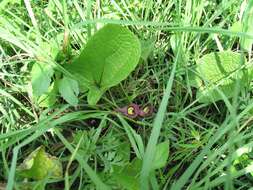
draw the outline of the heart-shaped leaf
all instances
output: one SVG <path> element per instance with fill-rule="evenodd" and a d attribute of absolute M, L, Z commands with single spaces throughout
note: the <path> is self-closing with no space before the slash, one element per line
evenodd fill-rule
<path fill-rule="evenodd" d="M 89 95 L 88 102 L 90 104 L 96 104 L 104 92 L 111 87 L 116 85 L 126 78 L 135 68 L 139 61 L 141 53 L 141 46 L 139 41 L 137 37 L 130 31 L 126 28 L 119 25 L 112 24 L 108 24 L 101 29 L 93 35 L 79 55 L 71 64 L 66 65 L 66 69 L 70 71 L 74 75 L 81 85 L 86 87 L 91 91 Z"/>
<path fill-rule="evenodd" d="M 44 177 L 56 178 L 58 178 L 57 179 L 62 177 L 62 165 L 60 161 L 55 157 L 51 156 L 45 152 L 45 150 L 43 146 L 41 146 L 31 153 L 18 168 L 18 173 L 19 175 L 27 178 L 31 178 L 36 180 L 40 180 L 46 178 Z"/>
<path fill-rule="evenodd" d="M 204 56 L 200 59 L 196 61 L 197 63 L 195 67 L 189 76 L 190 80 L 190 84 L 198 89 L 197 94 L 197 98 L 198 96 L 200 102 L 205 103 L 209 103 L 223 99 L 220 92 L 224 94 L 225 96 L 229 98 L 233 96 L 233 94 L 237 79 L 241 80 L 242 86 L 247 84 L 248 77 L 249 73 L 247 69 L 246 70 L 244 66 L 245 58 L 242 54 L 229 51 L 225 51 L 223 52 L 211 53 Z"/>

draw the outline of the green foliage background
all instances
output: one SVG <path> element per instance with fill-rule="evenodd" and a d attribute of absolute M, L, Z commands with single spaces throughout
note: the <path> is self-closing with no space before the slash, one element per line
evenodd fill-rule
<path fill-rule="evenodd" d="M 252 28 L 252 10 L 253 1 L 233 0 L 173 0 L 169 1 L 155 0 L 84 0 L 47 0 L 39 1 L 1 0 L 0 6 L 0 189 L 65 189 L 174 189 L 250 189 L 252 185 L 252 145 L 252 111 L 253 107 L 251 73 L 252 54 L 251 50 L 253 37 Z M 58 94 L 49 92 L 59 87 L 57 83 L 63 75 L 67 78 L 60 84 L 75 83 L 68 80 L 72 76 L 62 65 L 71 63 L 79 54 L 94 33 L 108 23 L 119 24 L 131 30 L 141 41 L 141 59 L 134 71 L 124 80 L 104 93 L 97 105 L 93 106 L 88 105 L 85 89 L 69 88 L 62 90 L 61 94 L 64 99 Z M 200 61 L 215 53 L 226 51 L 246 59 L 238 61 L 239 67 L 232 67 L 237 75 L 218 76 L 222 81 L 233 80 L 233 89 L 228 93 L 222 90 L 223 83 L 214 83 L 219 98 L 215 101 L 201 101 L 199 94 L 200 87 L 193 84 L 191 78 Z M 60 179 L 53 179 L 49 175 L 39 180 L 26 179 L 18 174 L 18 168 L 29 155 L 40 146 L 45 147 L 45 151 L 62 162 L 63 174 Z M 156 113 L 147 118 L 130 119 L 116 113 L 114 110 L 134 102 L 142 106 L 153 105 Z M 45 90 L 43 84 L 34 97 L 32 83 L 40 84 L 40 78 L 32 78 L 31 73 L 36 73 L 36 63 L 48 64 L 44 75 L 50 87 L 44 97 L 37 97 Z M 212 82 L 204 72 L 197 73 L 204 85 Z M 79 103 L 67 101 L 68 97 L 77 96 Z M 48 93 L 52 95 L 46 104 L 41 103 Z M 242 85 L 242 80 L 242 75 L 248 77 Z M 66 97 L 65 90 L 70 92 Z M 207 65 L 216 62 L 212 60 Z"/>

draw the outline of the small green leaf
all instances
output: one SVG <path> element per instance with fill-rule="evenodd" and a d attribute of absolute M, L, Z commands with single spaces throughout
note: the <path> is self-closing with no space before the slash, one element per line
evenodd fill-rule
<path fill-rule="evenodd" d="M 45 150 L 43 146 L 41 146 L 31 153 L 18 168 L 18 173 L 19 175 L 27 178 L 31 178 L 36 180 L 40 180 L 45 178 L 47 177 L 57 179 L 62 177 L 62 166 L 60 161 L 55 157 L 51 156 L 45 152 Z"/>
<path fill-rule="evenodd" d="M 72 79 L 67 77 L 63 77 L 59 82 L 59 91 L 61 95 L 70 105 L 75 106 L 78 104 L 78 99 L 77 97 L 79 93 L 79 89 L 78 84 L 75 80 Z"/>
<path fill-rule="evenodd" d="M 56 83 L 52 83 L 48 89 L 48 90 L 45 94 L 41 95 L 38 99 L 39 106 L 42 107 L 50 107 L 54 105 L 57 99 L 58 85 L 57 87 Z"/>
<path fill-rule="evenodd" d="M 165 142 L 158 144 L 156 148 L 155 158 L 154 159 L 152 168 L 155 169 L 159 169 L 164 167 L 165 165 L 166 167 L 167 160 L 169 156 L 169 141 L 165 141 Z"/>
<path fill-rule="evenodd" d="M 139 190 L 139 185 L 140 187 L 139 180 L 139 175 L 141 170 L 142 162 L 142 161 L 136 158 L 131 162 L 124 167 L 116 166 L 114 167 L 114 171 L 112 175 L 112 177 L 119 185 L 125 189 L 132 190 Z"/>
<path fill-rule="evenodd" d="M 200 98 L 198 102 L 205 103 L 211 103 L 223 99 L 218 90 L 220 90 L 223 94 L 229 98 L 233 96 L 233 94 L 237 79 L 241 80 L 242 85 L 240 86 L 242 87 L 247 84 L 247 82 L 249 75 L 249 71 L 245 69 L 241 69 L 245 61 L 245 57 L 241 54 L 230 51 L 223 51 L 225 52 L 211 53 L 204 56 L 200 59 L 196 61 L 197 63 L 193 71 L 189 73 L 190 83 L 193 86 L 197 88 L 197 97 Z"/>
<path fill-rule="evenodd" d="M 143 60 L 147 60 L 154 48 L 155 42 L 154 40 L 142 40 L 141 43 L 141 57 Z"/>
<path fill-rule="evenodd" d="M 79 56 L 70 64 L 66 65 L 66 69 L 70 71 L 74 75 L 81 85 L 86 86 L 91 92 L 88 97 L 89 103 L 96 104 L 101 97 L 103 93 L 111 87 L 116 85 L 126 78 L 135 68 L 139 61 L 141 53 L 141 46 L 139 41 L 137 37 L 130 31 L 126 28 L 119 25 L 112 24 L 108 24 L 105 26 L 92 36 Z M 94 90 L 94 88 L 99 88 L 99 90 Z"/>
<path fill-rule="evenodd" d="M 104 92 L 98 88 L 96 87 L 90 87 L 88 94 L 88 104 L 91 105 L 95 105 L 99 100 L 103 94 Z"/>
<path fill-rule="evenodd" d="M 117 149 L 117 154 L 119 158 L 123 161 L 124 159 L 124 162 L 129 162 L 130 158 L 130 144 L 128 142 L 124 142 L 118 146 Z"/>
<path fill-rule="evenodd" d="M 33 93 L 35 96 L 39 96 L 46 92 L 47 92 L 48 89 L 50 85 L 51 79 L 54 73 L 53 69 L 49 64 L 42 62 L 35 62 L 33 65 L 31 73 L 32 81 L 32 85 Z"/>

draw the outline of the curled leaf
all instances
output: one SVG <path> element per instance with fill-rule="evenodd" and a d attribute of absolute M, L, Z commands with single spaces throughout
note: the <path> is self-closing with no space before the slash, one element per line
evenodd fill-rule
<path fill-rule="evenodd" d="M 62 165 L 58 158 L 52 156 L 46 153 L 44 148 L 42 145 L 30 154 L 18 168 L 18 174 L 23 177 L 30 178 L 35 180 L 39 180 L 43 179 L 47 177 L 57 179 L 62 177 Z"/>

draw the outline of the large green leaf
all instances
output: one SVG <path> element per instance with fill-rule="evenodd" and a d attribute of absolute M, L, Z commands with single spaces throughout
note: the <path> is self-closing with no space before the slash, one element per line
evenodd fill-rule
<path fill-rule="evenodd" d="M 45 152 L 45 150 L 43 146 L 41 146 L 31 153 L 18 168 L 18 174 L 22 176 L 27 178 L 31 178 L 36 180 L 40 180 L 46 178 L 46 177 L 55 178 L 61 178 L 62 176 L 62 165 L 60 161 L 55 157 L 51 156 Z"/>
<path fill-rule="evenodd" d="M 229 51 L 225 51 L 223 52 L 211 53 L 204 56 L 198 60 L 196 66 L 190 74 L 190 84 L 197 88 L 197 96 L 200 102 L 205 103 L 209 103 L 223 99 L 220 92 L 224 94 L 228 98 L 233 96 L 234 89 L 236 84 L 236 80 L 239 79 L 242 83 L 241 87 L 247 84 L 248 74 L 248 70 L 244 69 L 245 58 L 242 54 Z"/>
<path fill-rule="evenodd" d="M 88 98 L 89 104 L 96 104 L 104 92 L 111 87 L 116 85 L 123 80 L 134 70 L 138 63 L 140 58 L 141 52 L 141 46 L 139 41 L 137 37 L 130 31 L 126 28 L 119 25 L 111 24 L 105 26 L 92 36 L 78 57 L 70 64 L 66 65 L 66 69 L 70 71 L 74 75 L 75 75 L 80 84 L 91 90 L 91 92 Z"/>

